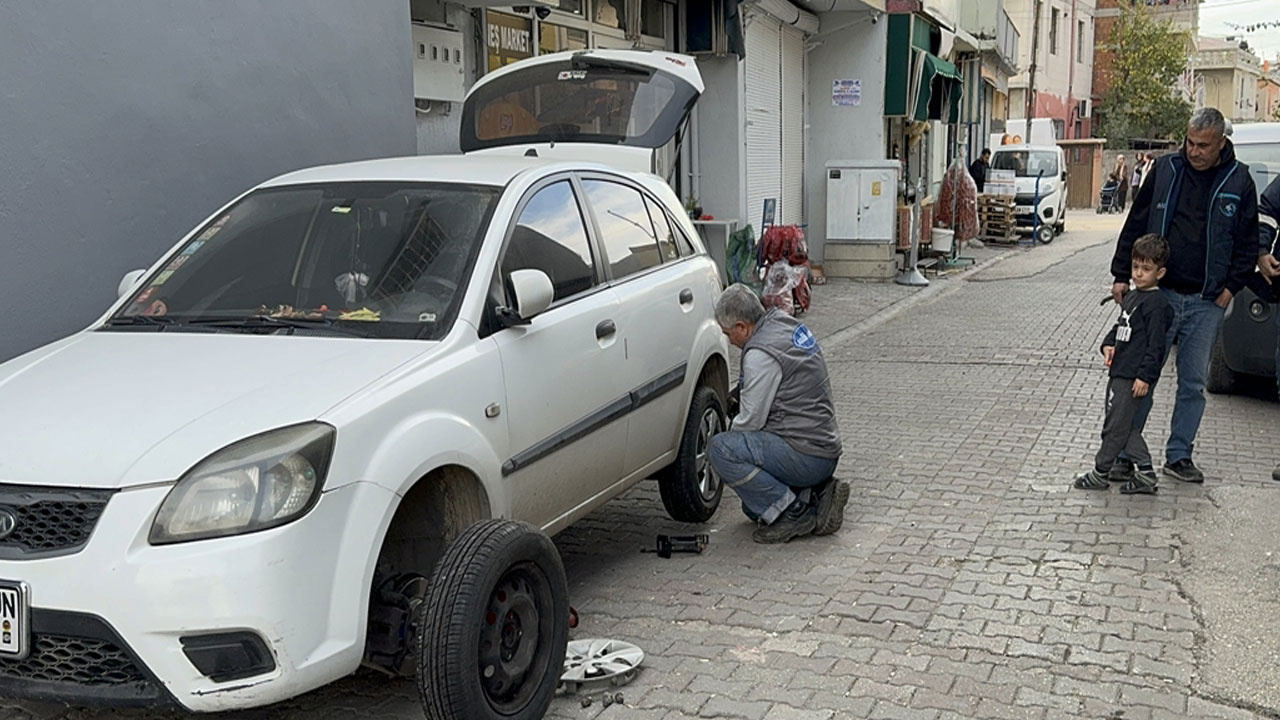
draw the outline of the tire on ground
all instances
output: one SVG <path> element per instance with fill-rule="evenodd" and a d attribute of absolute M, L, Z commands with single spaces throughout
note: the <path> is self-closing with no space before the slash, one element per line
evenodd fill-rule
<path fill-rule="evenodd" d="M 1052 242 L 1055 236 L 1053 226 L 1045 224 L 1040 224 L 1033 232 L 1033 236 L 1040 244 L 1048 244 Z"/>
<path fill-rule="evenodd" d="M 1222 337 L 1220 332 L 1212 347 L 1205 389 L 1214 394 L 1229 394 L 1235 391 L 1239 379 L 1237 373 L 1231 370 L 1226 361 Z"/>
<path fill-rule="evenodd" d="M 569 611 L 567 580 L 559 555 L 551 539 L 527 523 L 497 519 L 480 521 L 463 531 L 450 545 L 437 565 L 418 625 L 419 658 L 417 676 L 419 696 L 427 720 L 473 719 L 478 720 L 532 720 L 545 716 L 562 673 L 568 635 Z"/>
<path fill-rule="evenodd" d="M 712 388 L 704 385 L 695 390 L 681 438 L 680 446 L 676 460 L 659 474 L 659 489 L 665 510 L 672 519 L 684 522 L 707 522 L 717 510 L 723 491 L 723 484 L 711 471 L 707 451 L 710 438 L 724 427 L 724 413 L 722 401 Z"/>

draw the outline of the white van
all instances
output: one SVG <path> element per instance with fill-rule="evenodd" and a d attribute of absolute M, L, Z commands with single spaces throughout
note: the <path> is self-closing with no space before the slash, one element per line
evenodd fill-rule
<path fill-rule="evenodd" d="M 1020 230 L 1024 229 L 1032 233 L 1039 242 L 1048 243 L 1065 230 L 1065 216 L 1067 189 L 1067 177 L 1065 155 L 1061 147 L 1054 145 L 1023 145 L 1001 145 L 993 149 L 991 168 L 995 170 L 1013 170 L 1015 174 L 1015 217 Z"/>

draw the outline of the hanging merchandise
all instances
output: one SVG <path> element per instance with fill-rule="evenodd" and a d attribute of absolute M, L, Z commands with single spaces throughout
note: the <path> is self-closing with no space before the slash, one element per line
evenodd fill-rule
<path fill-rule="evenodd" d="M 935 220 L 938 225 L 954 230 L 955 242 L 964 241 L 976 238 L 980 232 L 977 210 L 977 189 L 976 184 L 962 160 L 962 152 L 955 158 L 944 175 L 937 203 L 935 205 Z"/>
<path fill-rule="evenodd" d="M 759 278 L 756 272 L 756 263 L 757 251 L 754 230 L 750 224 L 745 227 L 730 234 L 726 251 L 726 275 L 729 283 L 743 283 L 758 290 Z"/>
<path fill-rule="evenodd" d="M 809 262 L 806 244 L 802 230 L 796 225 L 770 226 L 765 232 L 760 242 L 759 261 L 760 267 L 766 268 L 762 300 L 765 307 L 780 307 L 791 316 L 809 309 L 811 294 L 808 282 Z"/>

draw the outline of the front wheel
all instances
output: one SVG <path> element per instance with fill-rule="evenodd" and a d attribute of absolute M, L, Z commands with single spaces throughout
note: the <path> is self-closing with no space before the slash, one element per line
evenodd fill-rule
<path fill-rule="evenodd" d="M 471 718 L 478 720 L 534 720 L 545 716 L 563 670 L 570 614 L 566 576 L 558 552 L 549 537 L 526 523 L 497 519 L 481 521 L 465 530 L 450 544 L 437 566 L 419 624 L 417 682 L 423 711 L 428 720 Z"/>
<path fill-rule="evenodd" d="M 717 510 L 723 491 L 723 485 L 712 469 L 709 458 L 710 439 L 724 428 L 724 411 L 720 398 L 711 387 L 701 386 L 696 389 L 681 437 L 681 443 L 676 460 L 659 475 L 659 488 L 664 507 L 672 519 L 684 522 L 707 522 Z"/>
<path fill-rule="evenodd" d="M 1054 238 L 1054 234 L 1053 227 L 1045 224 L 1040 224 L 1034 231 L 1034 239 L 1041 244 L 1048 244 L 1052 242 Z"/>

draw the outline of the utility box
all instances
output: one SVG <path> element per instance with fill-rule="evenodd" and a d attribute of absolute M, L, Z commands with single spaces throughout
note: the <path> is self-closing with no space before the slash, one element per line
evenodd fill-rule
<path fill-rule="evenodd" d="M 827 199 L 826 242 L 831 243 L 892 243 L 894 238 L 895 210 L 897 204 L 899 163 L 895 160 L 839 161 L 827 161 Z"/>
<path fill-rule="evenodd" d="M 456 30 L 414 23 L 412 27 L 413 55 L 414 98 L 421 99 L 454 102 L 461 102 L 464 98 L 466 89 L 463 55 L 463 34 Z"/>

